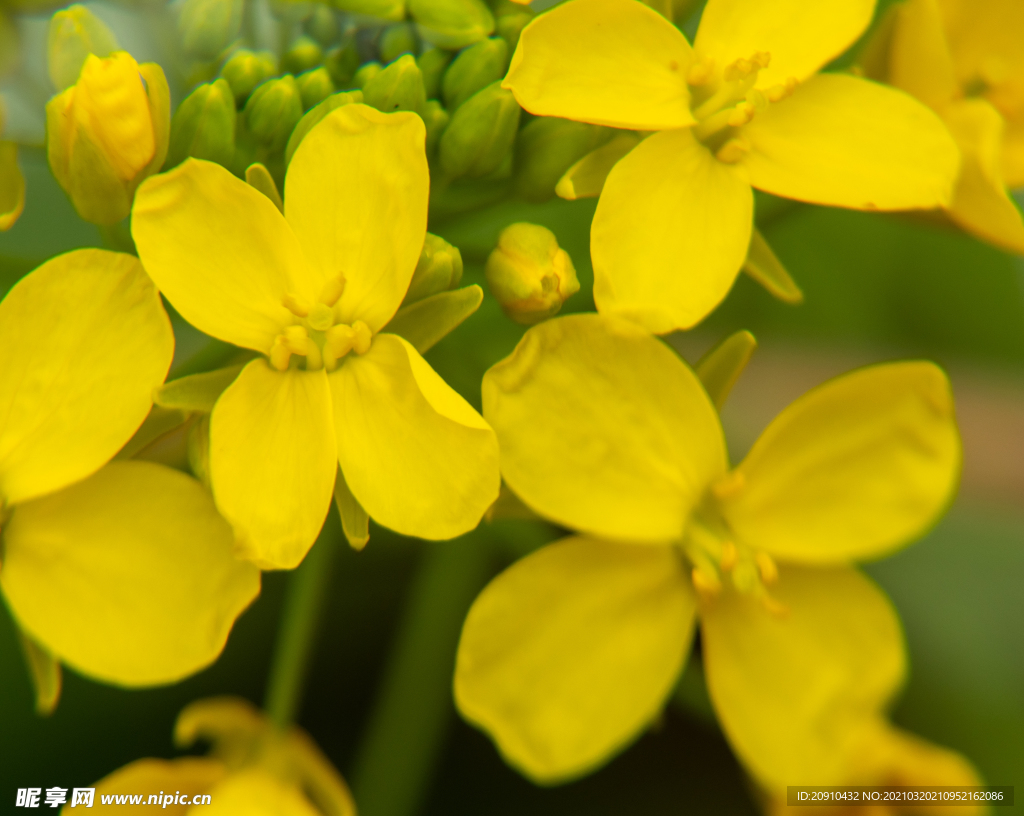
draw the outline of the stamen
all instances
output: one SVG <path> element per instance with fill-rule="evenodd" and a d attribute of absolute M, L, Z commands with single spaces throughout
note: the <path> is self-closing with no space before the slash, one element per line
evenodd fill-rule
<path fill-rule="evenodd" d="M 351 325 L 354 333 L 352 348 L 359 355 L 365 354 L 369 350 L 372 340 L 372 333 L 368 326 L 361 320 L 357 320 Z"/>
<path fill-rule="evenodd" d="M 750 122 L 753 118 L 756 111 L 754 105 L 749 102 L 744 101 L 735 106 L 732 110 L 728 120 L 729 127 L 740 127 Z"/>
<path fill-rule="evenodd" d="M 783 604 L 766 592 L 760 596 L 761 603 L 767 612 L 778 618 L 784 618 L 788 616 L 789 612 L 789 608 Z"/>
<path fill-rule="evenodd" d="M 318 370 L 323 368 L 323 361 L 320 349 L 312 339 L 307 337 L 305 354 L 306 358 L 306 370 Z"/>
<path fill-rule="evenodd" d="M 687 83 L 691 86 L 698 87 L 706 84 L 713 76 L 715 63 L 713 59 L 705 56 L 700 58 L 692 64 L 687 74 Z"/>
<path fill-rule="evenodd" d="M 721 499 L 725 499 L 730 497 L 742 490 L 745 485 L 745 476 L 740 470 L 733 470 L 722 479 L 713 485 L 711 489 L 716 498 Z"/>
<path fill-rule="evenodd" d="M 794 77 L 789 77 L 784 83 L 772 86 L 764 92 L 769 102 L 774 103 L 781 101 L 791 95 L 799 83 Z"/>
<path fill-rule="evenodd" d="M 735 567 L 738 562 L 738 549 L 733 541 L 725 541 L 722 546 L 722 554 L 720 564 L 721 569 L 726 572 L 730 571 Z"/>
<path fill-rule="evenodd" d="M 284 371 L 288 369 L 291 353 L 284 341 L 284 337 L 279 335 L 275 340 L 269 355 L 272 367 L 279 371 Z"/>
<path fill-rule="evenodd" d="M 341 297 L 344 291 L 346 283 L 346 279 L 344 275 L 340 273 L 335 277 L 324 283 L 318 298 L 319 302 L 331 307 L 335 306 L 337 302 Z"/>
<path fill-rule="evenodd" d="M 716 595 L 721 589 L 721 584 L 717 576 L 709 575 L 699 568 L 694 568 L 691 573 L 691 579 L 694 586 L 697 590 L 703 594 L 710 595 Z"/>
<path fill-rule="evenodd" d="M 293 354 L 304 355 L 306 352 L 308 337 L 306 330 L 303 326 L 294 325 L 286 328 L 282 336 L 285 344 L 289 351 Z"/>
<path fill-rule="evenodd" d="M 311 306 L 307 300 L 301 296 L 291 293 L 286 293 L 282 300 L 283 305 L 293 314 L 298 317 L 306 317 L 309 313 Z"/>
<path fill-rule="evenodd" d="M 327 331 L 323 351 L 324 366 L 329 370 L 334 370 L 338 361 L 348 354 L 352 349 L 354 341 L 355 333 L 352 327 L 344 324 L 340 324 L 331 327 Z"/>
<path fill-rule="evenodd" d="M 740 161 L 750 152 L 751 148 L 750 144 L 742 139 L 734 138 L 727 141 L 716 153 L 716 158 L 724 163 L 732 164 Z"/>
<path fill-rule="evenodd" d="M 776 582 L 778 578 L 778 569 L 773 559 L 765 552 L 759 551 L 754 556 L 759 570 L 762 582 L 768 586 Z"/>

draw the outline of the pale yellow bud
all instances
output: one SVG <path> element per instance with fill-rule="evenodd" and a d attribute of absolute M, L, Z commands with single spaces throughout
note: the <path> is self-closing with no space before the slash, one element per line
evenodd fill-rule
<path fill-rule="evenodd" d="M 544 227 L 527 223 L 515 223 L 504 229 L 499 237 L 498 246 L 491 252 L 486 265 L 485 273 L 491 292 L 511 319 L 523 324 L 533 324 L 556 315 L 565 301 L 580 288 L 572 261 L 566 252 L 560 248 L 553 233 Z"/>

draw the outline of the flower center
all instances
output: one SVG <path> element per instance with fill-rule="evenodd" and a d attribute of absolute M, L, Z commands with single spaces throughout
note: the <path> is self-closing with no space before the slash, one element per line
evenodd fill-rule
<path fill-rule="evenodd" d="M 304 357 L 304 369 L 333 371 L 351 350 L 361 355 L 368 351 L 372 342 L 372 332 L 363 321 L 357 320 L 350 325 L 337 321 L 334 307 L 344 291 L 345 277 L 340 274 L 325 284 L 314 304 L 294 293 L 287 293 L 281 302 L 300 322 L 286 327 L 275 339 L 269 355 L 271 365 L 281 372 L 291 367 L 293 357 Z"/>
<path fill-rule="evenodd" d="M 692 513 L 689 525 L 678 545 L 679 549 L 691 568 L 691 579 L 698 593 L 707 596 L 718 595 L 727 584 L 737 591 L 755 598 L 772 614 L 782 614 L 786 609 L 769 594 L 768 588 L 778 579 L 778 569 L 773 559 L 765 552 L 752 549 L 736 539 L 715 506 L 713 493 Z"/>
<path fill-rule="evenodd" d="M 728 163 L 738 162 L 750 149 L 750 145 L 740 137 L 740 129 L 772 103 L 780 101 L 790 95 L 798 83 L 792 78 L 762 91 L 754 87 L 760 71 L 770 64 L 769 52 L 758 51 L 748 59 L 741 58 L 728 65 L 717 79 L 713 60 L 708 57 L 698 58 L 689 68 L 687 80 L 691 93 L 693 115 L 698 120 L 693 129 L 694 135 L 710 149 L 719 160 Z"/>

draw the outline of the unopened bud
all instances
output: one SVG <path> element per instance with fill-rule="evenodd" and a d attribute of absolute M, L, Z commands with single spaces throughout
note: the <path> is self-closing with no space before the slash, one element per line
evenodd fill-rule
<path fill-rule="evenodd" d="M 140 65 L 126 52 L 120 51 L 102 59 L 94 55 L 88 55 L 76 84 L 54 97 L 47 105 L 47 151 L 51 170 L 83 219 L 99 224 L 114 224 L 128 215 L 137 185 L 163 165 L 168 146 L 170 112 L 169 91 L 162 68 L 152 63 Z"/>
<path fill-rule="evenodd" d="M 325 66 L 302 74 L 295 79 L 300 91 L 303 109 L 307 111 L 328 97 L 336 91 L 329 72 Z"/>
<path fill-rule="evenodd" d="M 332 94 L 315 106 L 305 114 L 294 129 L 288 141 L 285 152 L 285 164 L 289 163 L 300 143 L 313 127 L 317 124 L 330 112 L 344 105 L 362 103 L 363 95 L 361 91 L 354 91 Z"/>
<path fill-rule="evenodd" d="M 236 128 L 236 111 L 233 93 L 227 81 L 222 78 L 212 83 L 199 86 L 180 104 L 172 119 L 168 163 L 169 168 L 175 166 L 189 157 L 204 159 L 229 167 L 233 159 Z"/>
<path fill-rule="evenodd" d="M 106 57 L 118 48 L 115 36 L 103 22 L 84 6 L 76 4 L 66 9 L 57 11 L 50 20 L 47 47 L 49 77 L 58 91 L 62 91 L 76 82 L 87 57 L 91 54 L 101 58 Z"/>
<path fill-rule="evenodd" d="M 503 77 L 507 69 L 508 47 L 505 41 L 499 37 L 491 37 L 463 50 L 454 60 L 444 75 L 442 87 L 446 108 L 453 114 L 459 106 L 478 91 Z"/>
<path fill-rule="evenodd" d="M 418 25 L 421 38 L 430 43 L 443 48 L 458 49 L 482 40 L 494 31 L 494 18 L 487 6 L 480 0 L 409 0 L 409 13 Z"/>
<path fill-rule="evenodd" d="M 406 5 L 405 0 L 333 0 L 333 4 L 340 10 L 357 14 L 367 15 L 390 21 L 402 21 L 406 15 Z"/>
<path fill-rule="evenodd" d="M 441 166 L 452 177 L 482 177 L 497 170 L 510 154 L 510 150 L 515 139 L 521 111 L 511 92 L 500 87 L 500 82 L 495 82 L 475 94 L 455 112 L 441 138 L 439 147 Z"/>
<path fill-rule="evenodd" d="M 423 78 L 424 88 L 428 99 L 438 99 L 441 91 L 442 77 L 452 58 L 451 54 L 444 50 L 436 48 L 429 48 L 417 58 L 417 63 L 420 67 Z"/>
<path fill-rule="evenodd" d="M 426 126 L 426 150 L 428 157 L 432 155 L 438 144 L 442 135 L 450 121 L 450 116 L 438 100 L 432 99 L 427 102 L 421 115 Z"/>
<path fill-rule="evenodd" d="M 371 79 L 383 70 L 383 66 L 378 62 L 372 61 L 364 64 L 357 70 L 352 79 L 352 83 L 356 88 L 363 89 Z"/>
<path fill-rule="evenodd" d="M 282 57 L 282 69 L 287 72 L 297 74 L 310 70 L 319 66 L 323 63 L 323 51 L 319 44 L 312 38 L 304 35 L 297 38 Z"/>
<path fill-rule="evenodd" d="M 528 7 L 520 6 L 517 12 L 496 17 L 496 26 L 495 33 L 506 41 L 510 53 L 514 53 L 519 41 L 522 30 L 531 22 L 535 15 Z"/>
<path fill-rule="evenodd" d="M 290 74 L 277 79 L 272 79 L 259 86 L 250 97 L 244 109 L 247 126 L 254 138 L 272 152 L 285 146 L 293 130 L 303 115 L 300 92 L 294 78 Z"/>
<path fill-rule="evenodd" d="M 304 23 L 304 28 L 307 34 L 325 48 L 337 40 L 339 33 L 339 29 L 336 14 L 329 5 L 317 3 L 311 15 Z"/>
<path fill-rule="evenodd" d="M 358 49 L 353 37 L 346 37 L 342 44 L 333 49 L 326 54 L 324 64 L 330 73 L 335 87 L 340 88 L 350 87 L 353 83 L 353 78 L 359 67 L 360 59 Z"/>
<path fill-rule="evenodd" d="M 517 191 L 528 201 L 538 203 L 546 201 L 555 196 L 555 186 L 569 168 L 586 155 L 609 140 L 614 132 L 609 128 L 552 117 L 538 117 L 525 126 L 519 133 L 516 145 L 515 169 Z"/>
<path fill-rule="evenodd" d="M 551 231 L 541 226 L 527 223 L 516 223 L 505 228 L 499 236 L 498 245 L 491 253 L 486 264 L 485 273 L 489 288 L 507 316 L 519 323 L 528 325 L 540 322 L 557 314 L 565 301 L 580 288 L 572 262 L 567 253 L 558 246 L 557 239 Z"/>
<path fill-rule="evenodd" d="M 418 112 L 423 110 L 426 100 L 421 71 L 412 54 L 406 54 L 386 67 L 366 82 L 363 89 L 365 103 L 383 112 L 389 113 L 400 110 Z"/>
<path fill-rule="evenodd" d="M 220 73 L 230 86 L 237 104 L 243 104 L 258 86 L 276 74 L 278 70 L 276 57 L 269 51 L 254 52 L 244 49 L 235 52 L 224 65 Z"/>
<path fill-rule="evenodd" d="M 404 306 L 435 294 L 456 288 L 461 281 L 463 270 L 463 261 L 459 250 L 438 236 L 427 233 L 420 259 L 403 302 Z"/>
<path fill-rule="evenodd" d="M 242 18 L 243 0 L 185 0 L 181 8 L 178 24 L 178 28 L 184 51 L 189 54 L 198 58 L 212 60 L 220 54 L 238 37 Z"/>
<path fill-rule="evenodd" d="M 415 54 L 418 50 L 418 40 L 413 24 L 403 22 L 388 26 L 381 31 L 378 43 L 378 50 L 381 62 L 387 64 L 392 62 L 404 54 Z"/>

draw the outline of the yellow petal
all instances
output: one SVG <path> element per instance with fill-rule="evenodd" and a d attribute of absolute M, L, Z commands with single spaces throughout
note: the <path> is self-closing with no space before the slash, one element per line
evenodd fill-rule
<path fill-rule="evenodd" d="M 511 89 L 520 105 L 531 113 L 630 129 L 655 130 L 686 127 L 693 124 L 686 75 L 692 56 L 685 36 L 662 16 L 636 0 L 571 0 L 537 17 L 523 30 L 503 87 Z"/>
<path fill-rule="evenodd" d="M 719 161 L 685 129 L 657 134 L 643 141 L 612 168 L 601 194 L 591 230 L 591 250 L 595 274 L 594 297 L 599 311 L 622 314 L 658 334 L 691 327 L 702 320 L 727 294 L 746 257 L 752 228 L 753 196 L 749 185 L 735 167 Z"/>
<path fill-rule="evenodd" d="M 137 760 L 108 775 L 95 784 L 94 808 L 100 812 L 107 810 L 112 813 L 123 812 L 125 805 L 130 804 L 132 800 L 113 801 L 104 806 L 102 796 L 142 796 L 140 804 L 148 804 L 150 794 L 160 798 L 160 792 L 169 793 L 172 801 L 176 792 L 186 793 L 190 804 L 193 796 L 206 794 L 225 777 L 227 770 L 222 762 L 216 759 L 188 757 L 171 761 L 148 758 Z M 166 816 L 185 816 L 190 805 L 171 804 L 165 808 L 161 803 L 160 810 Z"/>
<path fill-rule="evenodd" d="M 452 390 L 404 339 L 387 333 L 376 336 L 370 350 L 363 356 L 350 355 L 328 378 L 333 398 L 338 460 L 351 492 L 374 520 L 400 533 L 428 539 L 450 539 L 474 528 L 499 493 L 498 448 L 494 432 L 474 409 Z"/>
<path fill-rule="evenodd" d="M 712 58 L 719 71 L 740 58 L 750 58 L 755 52 L 769 52 L 771 64 L 758 75 L 757 86 L 764 88 L 783 83 L 790 78 L 804 80 L 851 45 L 869 25 L 875 9 L 875 0 L 831 0 L 827 2 L 800 0 L 759 0 L 755 5 L 745 0 L 709 0 L 703 12 L 693 48 L 699 56 Z"/>
<path fill-rule="evenodd" d="M 173 356 L 174 338 L 157 292 L 134 256 L 89 248 L 66 253 L 46 263 L 17 283 L 0 305 L 0 348 L 7 350 L 0 358 L 0 498 L 10 505 L 60 488 L 95 472 L 120 449 L 142 423 L 150 409 L 152 392 L 164 379 Z"/>
<path fill-rule="evenodd" d="M 259 571 L 234 556 L 231 529 L 216 511 L 208 493 L 193 478 L 150 462 L 113 462 L 88 479 L 56 493 L 17 506 L 4 530 L 6 554 L 0 578 L 4 594 L 20 625 L 70 667 L 105 682 L 129 686 L 143 686 L 175 682 L 211 664 L 221 652 L 234 621 L 259 592 Z"/>
<path fill-rule="evenodd" d="M 210 466 L 212 487 L 219 509 L 235 528 L 240 554 L 266 569 L 293 568 L 299 564 L 318 536 L 331 503 L 336 468 L 334 435 L 330 395 L 323 370 L 309 372 L 300 370 L 275 371 L 262 358 L 251 361 L 221 396 L 210 415 Z"/>
<path fill-rule="evenodd" d="M 783 565 L 771 593 L 786 611 L 772 614 L 751 596 L 726 590 L 701 608 L 703 657 L 708 688 L 720 722 L 736 755 L 761 784 L 773 790 L 803 778 L 825 786 L 846 783 L 845 771 L 866 732 L 899 685 L 905 672 L 904 645 L 897 616 L 888 599 L 871 581 L 853 568 L 816 569 Z"/>
<path fill-rule="evenodd" d="M 337 310 L 343 322 L 363 321 L 375 332 L 381 329 L 396 311 L 406 293 L 421 252 L 426 232 L 429 179 L 425 150 L 425 128 L 419 116 L 408 112 L 384 114 L 362 104 L 346 105 L 327 115 L 303 140 L 289 166 L 285 184 L 285 214 L 299 240 L 321 285 L 341 273 L 347 282 Z"/>
<path fill-rule="evenodd" d="M 937 0 L 908 0 L 896 7 L 894 25 L 891 36 L 888 81 L 894 86 L 906 91 L 935 110 L 940 110 L 954 98 L 958 90 L 951 56 L 943 28 L 943 21 Z"/>
<path fill-rule="evenodd" d="M 855 783 L 906 786 L 980 786 L 982 782 L 977 772 L 963 756 L 894 727 L 883 721 L 872 735 L 858 758 L 861 769 L 850 781 Z M 967 807 L 970 814 L 979 814 L 985 809 L 981 807 L 973 808 Z"/>
<path fill-rule="evenodd" d="M 25 199 L 25 181 L 17 163 L 17 143 L 0 141 L 0 231 L 8 230 L 18 219 L 23 211 Z"/>
<path fill-rule="evenodd" d="M 512 490 L 535 510 L 565 526 L 611 539 L 656 542 L 679 539 L 690 513 L 711 481 L 722 475 L 727 465 L 724 443 L 716 412 L 694 373 L 667 346 L 625 320 L 590 314 L 565 316 L 530 328 L 510 357 L 491 368 L 483 378 L 484 413 L 498 434 L 502 455 L 502 473 Z"/>
<path fill-rule="evenodd" d="M 199 811 L 210 816 L 321 816 L 321 814 L 303 794 L 298 785 L 284 782 L 258 766 L 233 773 L 211 790 L 211 803 L 202 807 Z"/>
<path fill-rule="evenodd" d="M 963 161 L 954 199 L 948 214 L 956 223 L 984 240 L 994 243 L 1004 249 L 1024 255 L 1024 221 L 1016 204 L 1007 192 L 1002 179 L 1001 155 L 1004 124 L 999 112 L 983 99 L 967 99 L 950 106 L 946 113 L 945 120 L 961 148 Z"/>
<path fill-rule="evenodd" d="M 309 270 L 300 245 L 284 217 L 264 195 L 213 162 L 190 159 L 169 172 L 148 178 L 137 191 L 132 217 L 132 232 L 143 266 L 178 312 L 201 331 L 225 341 L 266 353 L 283 326 L 296 322 L 281 300 L 290 292 L 314 301 L 320 289 Z"/>
<path fill-rule="evenodd" d="M 927 209 L 948 205 L 959 167 L 959 151 L 941 120 L 929 108 L 901 91 L 848 75 L 826 74 L 816 76 L 796 89 L 792 96 L 768 108 L 743 129 L 742 136 L 752 148 L 742 161 L 755 187 L 785 197 L 815 203 L 869 210 Z"/>
<path fill-rule="evenodd" d="M 690 647 L 696 604 L 680 560 L 670 547 L 639 548 L 584 538 L 569 538 L 526 556 L 492 581 L 474 602 L 464 626 L 458 652 L 455 677 L 455 698 L 462 715 L 492 735 L 505 759 L 537 783 L 557 783 L 595 769 L 634 740 L 659 714 L 679 675 Z"/>
<path fill-rule="evenodd" d="M 877 556 L 907 543 L 931 525 L 950 500 L 959 478 L 961 451 L 949 383 L 942 371 L 930 362 L 908 362 L 869 367 L 831 381 L 796 400 L 770 424 L 737 470 L 737 489 L 722 498 L 721 509 L 738 539 L 781 558 L 811 563 L 830 563 Z"/>

